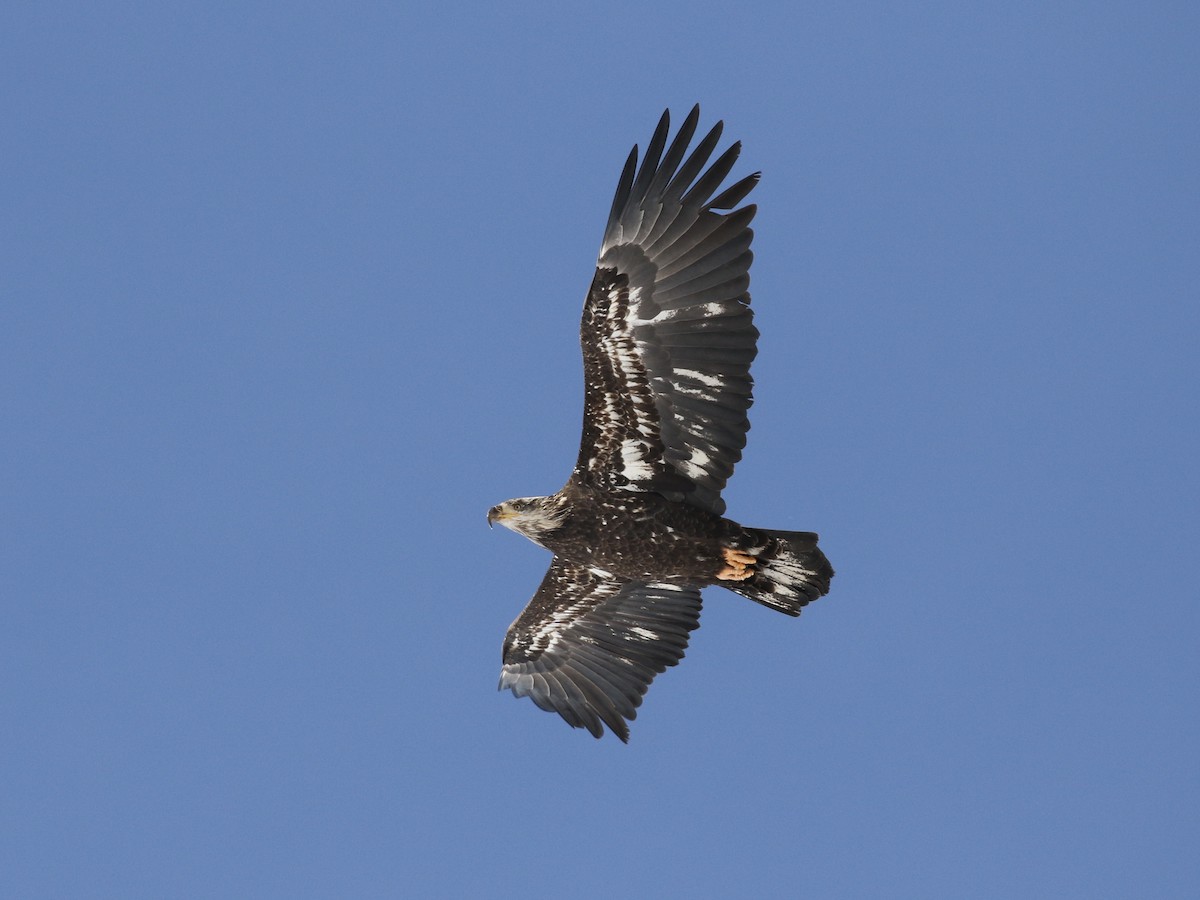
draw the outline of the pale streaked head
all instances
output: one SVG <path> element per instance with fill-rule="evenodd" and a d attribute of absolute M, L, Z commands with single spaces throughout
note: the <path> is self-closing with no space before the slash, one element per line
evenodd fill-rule
<path fill-rule="evenodd" d="M 556 529 L 561 525 L 565 511 L 553 497 L 529 497 L 509 500 L 491 508 L 486 516 L 490 526 L 498 523 L 539 543 L 544 535 Z"/>

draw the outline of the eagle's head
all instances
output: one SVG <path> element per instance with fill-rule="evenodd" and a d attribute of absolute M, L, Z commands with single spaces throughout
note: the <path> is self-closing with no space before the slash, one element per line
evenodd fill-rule
<path fill-rule="evenodd" d="M 566 511 L 556 497 L 529 497 L 509 500 L 491 508 L 487 516 L 489 525 L 500 524 L 540 544 L 544 536 L 555 530 L 562 524 Z"/>

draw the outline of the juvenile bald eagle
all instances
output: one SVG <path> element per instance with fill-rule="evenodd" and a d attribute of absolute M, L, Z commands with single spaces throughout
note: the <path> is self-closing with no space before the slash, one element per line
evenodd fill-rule
<path fill-rule="evenodd" d="M 554 495 L 510 500 L 493 507 L 487 516 L 554 552 L 550 568 L 535 596 L 507 631 L 500 685 L 599 738 L 605 724 L 623 741 L 652 678 L 683 658 L 691 630 L 698 628 L 702 587 L 717 584 L 787 615 L 797 616 L 804 605 L 828 592 L 833 571 L 812 533 L 746 528 L 725 517 L 721 492 L 745 446 L 757 336 L 748 291 L 754 205 L 737 207 L 759 181 L 756 172 L 713 197 L 741 152 L 736 142 L 705 169 L 724 127 L 719 121 L 684 160 L 700 115 L 696 106 L 668 147 L 669 115 L 664 112 L 639 168 L 635 145 L 622 172 L 603 237 L 597 268 L 585 301 L 580 331 L 586 384 L 580 457 L 567 484 Z"/>

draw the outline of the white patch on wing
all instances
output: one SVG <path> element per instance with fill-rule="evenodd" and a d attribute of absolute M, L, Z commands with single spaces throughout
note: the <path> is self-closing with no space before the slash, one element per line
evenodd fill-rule
<path fill-rule="evenodd" d="M 681 369 L 676 369 L 675 374 L 680 377 L 684 377 L 692 379 L 712 388 L 719 388 L 723 386 L 723 378 L 719 375 L 712 375 L 692 369 Z"/>
<path fill-rule="evenodd" d="M 718 398 L 712 391 L 706 388 L 679 382 L 674 389 L 683 396 L 702 399 L 712 402 L 717 402 Z"/>
<path fill-rule="evenodd" d="M 661 310 L 650 320 L 637 320 L 639 324 L 647 323 L 656 324 L 664 324 L 679 320 L 701 322 L 708 318 L 734 314 L 739 310 L 736 306 L 732 306 L 727 302 L 714 301 L 703 304 L 686 306 L 672 309 Z"/>
<path fill-rule="evenodd" d="M 623 474 L 632 481 L 648 480 L 653 477 L 653 469 L 646 459 L 647 447 L 643 442 L 624 440 L 621 447 Z"/>
<path fill-rule="evenodd" d="M 601 351 L 606 358 L 609 371 L 616 376 L 599 394 L 602 412 L 597 452 L 588 459 L 588 468 L 595 472 L 613 471 L 621 476 L 627 489 L 638 490 L 638 483 L 652 480 L 656 474 L 655 449 L 660 441 L 657 407 L 633 328 L 641 321 L 635 314 L 641 303 L 640 289 L 626 290 L 625 286 L 612 286 L 607 293 L 607 303 L 603 314 L 607 321 L 599 336 Z"/>
<path fill-rule="evenodd" d="M 629 293 L 629 306 L 626 318 L 628 324 L 632 327 L 637 327 L 647 325 L 653 323 L 657 317 L 653 317 L 645 319 L 638 316 L 637 311 L 640 310 L 642 304 L 643 290 L 642 286 L 631 286 Z"/>
<path fill-rule="evenodd" d="M 657 633 L 641 627 L 635 626 L 629 628 L 630 632 L 643 638 L 649 640 L 658 640 L 659 636 Z"/>
<path fill-rule="evenodd" d="M 527 648 L 527 653 L 540 654 L 552 651 L 558 644 L 565 640 L 567 634 L 577 621 L 589 613 L 596 605 L 614 594 L 620 589 L 619 585 L 613 584 L 597 585 L 589 597 L 553 610 L 547 617 L 540 622 L 536 630 L 526 637 L 518 636 L 514 643 L 515 647 Z M 612 574 L 598 569 L 592 569 L 593 573 L 603 578 L 610 578 Z"/>

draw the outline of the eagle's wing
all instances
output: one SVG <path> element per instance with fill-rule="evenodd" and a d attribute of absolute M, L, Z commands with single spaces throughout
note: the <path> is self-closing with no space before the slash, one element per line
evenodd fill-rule
<path fill-rule="evenodd" d="M 669 584 L 635 582 L 598 575 L 591 570 L 556 557 L 535 596 L 508 630 L 503 649 L 503 666 L 498 689 L 511 689 L 516 696 L 528 696 L 541 709 L 558 713 L 570 726 L 585 728 L 598 739 L 603 733 L 603 722 L 623 741 L 628 741 L 628 725 L 654 677 L 683 658 L 691 631 L 698 627 L 701 604 L 700 589 Z"/>
<path fill-rule="evenodd" d="M 665 112 L 638 169 L 636 145 L 630 154 L 617 189 L 580 327 L 585 376 L 585 412 L 580 454 L 573 478 L 602 487 L 657 492 L 719 514 L 725 510 L 720 494 L 745 445 L 753 383 L 748 371 L 757 349 L 748 292 L 754 205 L 732 211 L 758 182 L 757 172 L 713 197 L 741 151 L 736 142 L 704 171 L 723 129 L 719 122 L 683 161 L 700 113 L 695 107 L 664 154 L 670 123 Z"/>

